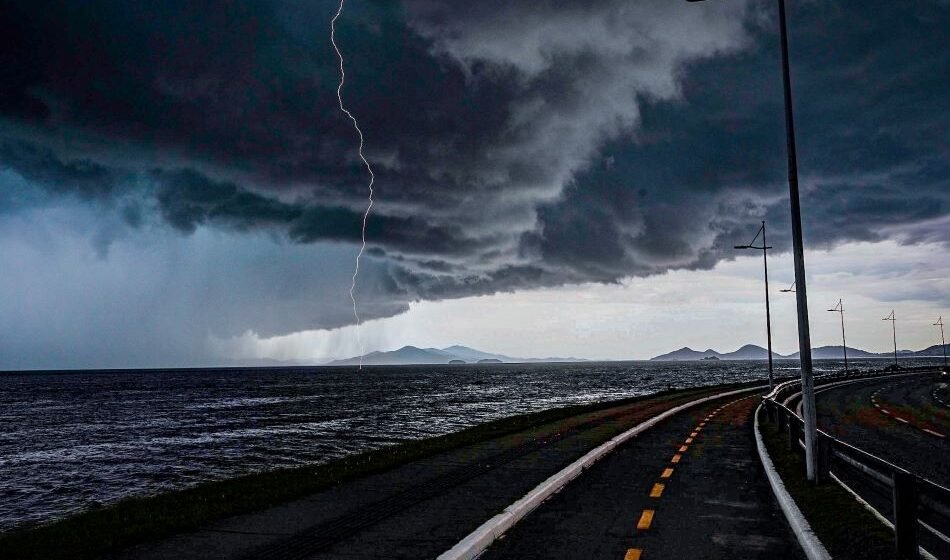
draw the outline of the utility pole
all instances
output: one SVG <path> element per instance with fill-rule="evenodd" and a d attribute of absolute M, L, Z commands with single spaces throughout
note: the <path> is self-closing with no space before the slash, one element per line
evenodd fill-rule
<path fill-rule="evenodd" d="M 844 359 L 845 375 L 849 374 L 848 373 L 848 364 L 846 344 L 845 334 L 844 317 L 844 310 L 842 301 L 839 297 L 839 301 L 836 307 L 827 311 L 834 312 L 840 312 L 841 322 L 842 344 Z"/>
<path fill-rule="evenodd" d="M 769 389 L 772 390 L 774 385 L 773 376 L 773 364 L 771 334 L 770 309 L 768 282 L 767 250 L 772 248 L 766 244 L 765 220 L 762 220 L 760 228 L 750 243 L 746 245 L 736 245 L 734 249 L 753 249 L 762 250 L 763 254 L 764 274 L 765 296 L 766 311 L 768 370 Z M 762 237 L 762 246 L 760 247 L 754 245 L 760 234 Z"/>
<path fill-rule="evenodd" d="M 944 367 L 946 370 L 948 363 L 947 359 L 946 344 L 944 334 L 944 324 L 941 317 L 939 317 L 937 322 L 932 325 L 939 326 L 941 334 L 941 338 L 943 357 Z"/>
<path fill-rule="evenodd" d="M 898 364 L 897 352 L 896 333 L 896 320 L 895 311 L 892 309 L 891 313 L 886 317 L 881 320 L 891 321 L 892 323 L 893 338 L 894 350 L 894 362 L 895 368 Z"/>

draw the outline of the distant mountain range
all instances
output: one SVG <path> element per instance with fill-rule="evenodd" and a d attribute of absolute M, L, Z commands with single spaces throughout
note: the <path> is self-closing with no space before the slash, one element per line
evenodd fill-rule
<path fill-rule="evenodd" d="M 720 360 L 765 360 L 768 356 L 767 350 L 757 345 L 748 344 L 733 352 L 721 353 L 711 349 L 700 352 L 686 347 L 652 358 L 651 361 L 686 361 L 699 360 L 714 357 Z M 843 359 L 842 346 L 824 346 L 812 348 L 812 358 L 817 359 Z M 935 345 L 919 351 L 905 350 L 898 350 L 898 357 L 939 357 L 943 355 L 940 345 Z M 894 353 L 875 353 L 851 347 L 847 347 L 848 358 L 883 358 L 890 357 Z M 780 359 L 799 360 L 799 352 L 788 355 L 782 355 L 772 352 L 773 359 Z M 950 344 L 947 349 L 950 355 Z"/>
<path fill-rule="evenodd" d="M 412 346 L 405 346 L 397 350 L 384 352 L 378 351 L 372 352 L 362 357 L 362 365 L 401 365 L 465 363 L 517 363 L 540 362 L 579 362 L 588 360 L 571 357 L 521 358 L 485 352 L 459 345 L 453 345 L 442 349 L 432 348 L 420 348 Z M 360 363 L 359 357 L 331 361 L 328 365 L 335 366 L 356 365 Z"/>

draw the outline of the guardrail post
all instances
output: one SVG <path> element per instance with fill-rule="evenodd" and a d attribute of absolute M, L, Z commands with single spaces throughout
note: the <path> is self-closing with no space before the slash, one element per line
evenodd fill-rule
<path fill-rule="evenodd" d="M 818 465 L 817 478 L 816 483 L 823 483 L 830 480 L 830 472 L 832 453 L 832 442 L 831 438 L 820 433 L 817 436 L 817 461 Z"/>
<path fill-rule="evenodd" d="M 893 472 L 894 485 L 893 490 L 894 521 L 897 552 L 899 557 L 903 559 L 919 559 L 918 542 L 918 522 L 917 518 L 918 502 L 918 490 L 916 480 L 912 474 L 904 472 Z"/>

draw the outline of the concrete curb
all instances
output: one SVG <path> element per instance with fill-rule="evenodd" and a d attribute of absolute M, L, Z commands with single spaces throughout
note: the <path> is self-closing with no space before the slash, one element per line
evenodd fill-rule
<path fill-rule="evenodd" d="M 438 560 L 470 560 L 479 555 L 498 538 L 552 495 L 560 490 L 585 470 L 611 452 L 620 445 L 663 420 L 702 403 L 734 395 L 764 389 L 760 386 L 717 394 L 698 399 L 672 408 L 620 434 L 593 449 L 531 490 L 524 496 L 484 523 L 450 549 L 438 556 Z"/>
<path fill-rule="evenodd" d="M 762 408 L 761 403 L 754 414 L 754 430 L 758 454 L 773 492 L 786 518 L 802 548 L 809 560 L 831 560 L 831 556 L 813 531 L 802 513 L 786 489 L 769 456 L 760 433 L 759 414 Z"/>

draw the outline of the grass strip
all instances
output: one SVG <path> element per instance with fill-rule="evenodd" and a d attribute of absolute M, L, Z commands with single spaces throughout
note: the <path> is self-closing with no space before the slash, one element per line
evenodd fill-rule
<path fill-rule="evenodd" d="M 309 495 L 324 489 L 457 448 L 533 429 L 569 418 L 641 402 L 675 402 L 747 384 L 667 391 L 619 400 L 558 408 L 500 419 L 441 436 L 407 442 L 346 457 L 324 464 L 262 472 L 224 480 L 204 483 L 191 488 L 148 496 L 126 499 L 104 507 L 84 512 L 47 524 L 0 534 L 0 558 L 57 560 L 61 559 L 82 560 L 99 558 L 140 543 L 195 529 L 222 518 L 257 511 Z"/>
<path fill-rule="evenodd" d="M 813 530 L 832 556 L 837 559 L 892 560 L 895 556 L 895 542 L 893 532 L 881 523 L 849 493 L 833 481 L 817 485 L 808 482 L 804 475 L 805 471 L 804 457 L 787 449 L 787 435 L 778 431 L 776 425 L 770 424 L 762 409 L 759 419 L 763 439 L 770 456 L 786 488 L 808 521 Z"/>

